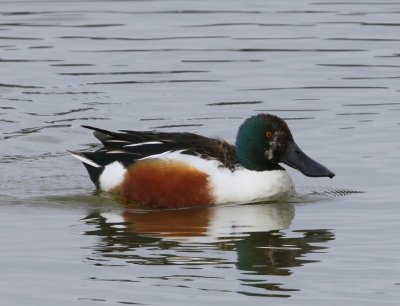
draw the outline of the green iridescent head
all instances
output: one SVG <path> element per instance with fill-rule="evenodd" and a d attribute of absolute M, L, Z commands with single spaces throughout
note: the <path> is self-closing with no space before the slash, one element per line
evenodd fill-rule
<path fill-rule="evenodd" d="M 289 129 L 285 121 L 276 116 L 268 114 L 259 114 L 246 119 L 243 124 L 239 127 L 236 140 L 236 151 L 237 157 L 242 166 L 250 170 L 258 171 L 275 170 L 284 170 L 278 163 L 284 163 L 298 170 L 307 176 L 320 177 L 326 176 L 331 178 L 335 175 L 329 170 L 309 157 L 297 146 Z"/>

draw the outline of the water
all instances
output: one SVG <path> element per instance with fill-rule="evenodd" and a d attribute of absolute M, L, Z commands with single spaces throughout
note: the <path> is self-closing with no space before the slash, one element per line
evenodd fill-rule
<path fill-rule="evenodd" d="M 399 23 L 400 1 L 362 1 L 346 2 L 324 1 L 156 1 L 0 1 L 0 183 L 1 261 L 0 300 L 2 305 L 111 305 L 128 304 L 151 305 L 203 305 L 207 303 L 226 305 L 397 305 L 400 297 L 399 198 L 400 100 Z M 289 169 L 296 183 L 297 194 L 286 202 L 223 206 L 188 210 L 143 212 L 126 208 L 108 195 L 96 193 L 82 165 L 66 154 L 66 150 L 93 148 L 96 139 L 80 124 L 88 124 L 108 129 L 187 131 L 234 140 L 237 128 L 245 118 L 260 112 L 271 112 L 286 119 L 298 143 L 305 152 L 334 171 L 337 175 L 333 180 L 308 178 Z"/>

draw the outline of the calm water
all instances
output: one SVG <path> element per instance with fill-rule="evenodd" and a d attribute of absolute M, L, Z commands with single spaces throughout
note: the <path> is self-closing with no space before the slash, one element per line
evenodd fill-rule
<path fill-rule="evenodd" d="M 400 1 L 266 1 L 262 0 L 196 1 L 16 1 L 0 1 L 0 258 L 1 264 L 0 305 L 204 305 L 208 303 L 225 305 L 398 305 L 400 297 L 400 178 L 400 18 Z M 260 112 L 271 112 L 287 119 L 297 141 L 305 152 L 337 173 L 333 180 L 307 178 L 289 169 L 296 183 L 297 194 L 284 203 L 264 203 L 256 205 L 232 205 L 198 209 L 145 212 L 125 209 L 111 197 L 95 192 L 83 166 L 65 151 L 91 148 L 96 140 L 80 124 L 88 124 L 110 129 L 149 129 L 196 132 L 233 141 L 238 125 L 247 117 Z"/>

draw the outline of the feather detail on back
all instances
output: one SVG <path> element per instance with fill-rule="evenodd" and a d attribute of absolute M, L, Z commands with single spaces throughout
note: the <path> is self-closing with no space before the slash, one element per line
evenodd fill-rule
<path fill-rule="evenodd" d="M 122 130 L 118 132 L 113 132 L 89 126 L 82 126 L 94 131 L 94 136 L 101 141 L 104 147 L 95 153 L 102 151 L 106 154 L 114 156 L 109 156 L 107 159 L 117 160 L 126 166 L 133 164 L 136 160 L 170 151 L 181 151 L 181 153 L 200 157 L 204 159 L 215 159 L 222 163 L 222 165 L 232 170 L 234 169 L 238 162 L 234 146 L 223 140 L 201 136 L 193 133 L 178 133 L 158 132 L 138 131 Z"/>

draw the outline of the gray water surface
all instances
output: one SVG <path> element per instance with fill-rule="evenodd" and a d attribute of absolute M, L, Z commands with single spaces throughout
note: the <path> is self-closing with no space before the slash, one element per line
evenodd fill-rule
<path fill-rule="evenodd" d="M 399 236 L 400 128 L 400 2 L 396 1 L 195 1 L 154 0 L 149 1 L 21 1 L 0 1 L 0 236 L 1 260 L 0 305 L 206 305 L 398 305 L 400 297 L 400 240 Z M 224 138 L 233 143 L 238 126 L 245 118 L 263 111 L 286 118 L 297 142 L 305 152 L 335 172 L 335 179 L 312 179 L 288 169 L 296 184 L 296 194 L 286 202 L 232 205 L 171 211 L 140 211 L 125 207 L 110 195 L 96 192 L 83 166 L 65 151 L 94 148 L 96 141 L 89 130 L 82 129 L 82 123 L 112 130 L 121 129 L 187 131 Z"/>

